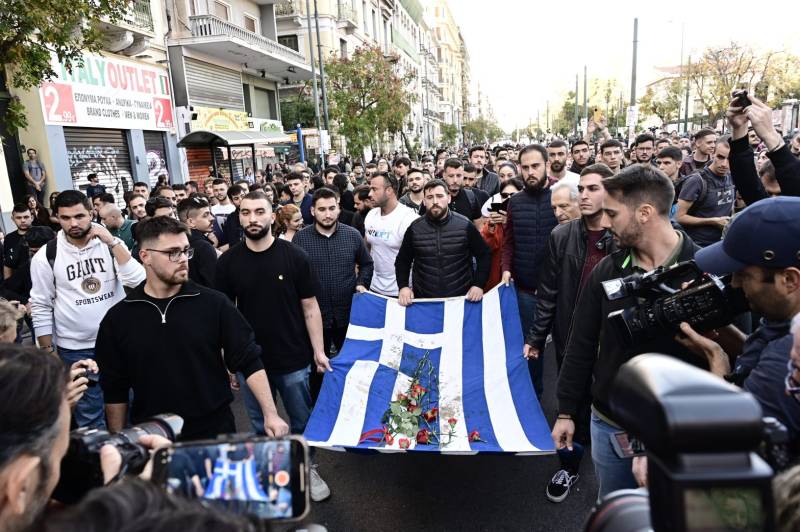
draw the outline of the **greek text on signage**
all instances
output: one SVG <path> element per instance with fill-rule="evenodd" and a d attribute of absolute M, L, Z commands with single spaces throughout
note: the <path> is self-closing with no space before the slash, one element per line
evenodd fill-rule
<path fill-rule="evenodd" d="M 110 56 L 83 54 L 83 66 L 74 65 L 71 72 L 54 57 L 51 64 L 58 77 L 51 82 L 42 83 L 40 94 L 47 124 L 122 129 L 173 130 L 173 118 L 169 77 L 166 69 L 152 65 L 125 60 Z"/>

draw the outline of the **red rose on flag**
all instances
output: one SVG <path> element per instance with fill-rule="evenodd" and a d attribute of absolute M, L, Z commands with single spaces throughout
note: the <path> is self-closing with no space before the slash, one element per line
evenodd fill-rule
<path fill-rule="evenodd" d="M 457 419 L 455 418 L 449 418 L 448 420 L 448 424 L 452 427 L 456 425 L 457 423 Z"/>
<path fill-rule="evenodd" d="M 408 399 L 408 397 L 406 394 L 400 393 L 399 393 L 397 397 L 397 400 L 400 402 L 404 401 Z"/>
<path fill-rule="evenodd" d="M 428 422 L 432 422 L 433 421 L 437 418 L 438 414 L 438 408 L 434 408 L 424 413 L 423 414 L 424 419 Z"/>
<path fill-rule="evenodd" d="M 390 433 L 386 432 L 384 438 L 387 445 L 392 445 L 394 441 L 394 438 Z"/>
<path fill-rule="evenodd" d="M 407 438 L 401 438 L 398 440 L 398 444 L 401 449 L 408 449 L 410 445 L 410 440 Z"/>
<path fill-rule="evenodd" d="M 470 433 L 469 436 L 470 441 L 476 442 L 481 440 L 479 431 L 475 430 Z"/>
<path fill-rule="evenodd" d="M 430 433 L 427 429 L 422 429 L 417 433 L 416 437 L 416 441 L 421 444 L 425 444 L 429 443 Z"/>

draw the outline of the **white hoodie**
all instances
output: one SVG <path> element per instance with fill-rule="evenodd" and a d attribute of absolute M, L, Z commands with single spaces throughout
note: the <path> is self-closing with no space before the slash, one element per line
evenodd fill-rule
<path fill-rule="evenodd" d="M 132 258 L 124 265 L 118 265 L 108 246 L 95 237 L 83 248 L 78 248 L 67 240 L 62 230 L 57 235 L 57 253 L 52 269 L 46 257 L 46 245 L 42 247 L 31 260 L 31 269 L 32 288 L 30 298 L 34 328 L 37 336 L 52 335 L 58 339 L 53 341 L 60 347 L 75 350 L 94 349 L 96 337 L 100 322 L 110 308 L 125 297 L 123 286 L 133 287 L 145 280 L 146 275 L 143 266 Z"/>

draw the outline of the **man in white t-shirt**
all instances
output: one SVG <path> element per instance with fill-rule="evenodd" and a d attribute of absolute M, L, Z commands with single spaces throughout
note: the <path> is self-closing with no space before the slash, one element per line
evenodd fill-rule
<path fill-rule="evenodd" d="M 212 194 L 216 197 L 218 204 L 211 207 L 211 212 L 216 219 L 220 227 L 223 227 L 228 215 L 233 212 L 236 208 L 228 196 L 228 186 L 224 179 L 214 179 L 212 183 Z"/>
<path fill-rule="evenodd" d="M 395 275 L 395 260 L 401 246 L 406 229 L 418 216 L 415 211 L 399 203 L 397 195 L 398 185 L 397 177 L 384 172 L 373 175 L 369 182 L 370 191 L 369 196 L 374 206 L 364 218 L 365 238 L 374 262 L 374 272 L 370 289 L 380 294 L 394 297 L 398 297 L 398 288 Z"/>

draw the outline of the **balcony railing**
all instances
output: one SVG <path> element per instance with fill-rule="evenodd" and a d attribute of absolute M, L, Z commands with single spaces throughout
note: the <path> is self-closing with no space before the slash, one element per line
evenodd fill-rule
<path fill-rule="evenodd" d="M 345 22 L 357 28 L 358 23 L 358 19 L 356 10 L 351 6 L 353 5 L 349 5 L 344 1 L 340 1 L 338 4 L 338 21 Z"/>
<path fill-rule="evenodd" d="M 275 8 L 274 8 L 276 17 L 289 16 L 305 16 L 305 6 L 303 0 L 280 0 L 275 3 Z"/>
<path fill-rule="evenodd" d="M 221 36 L 239 39 L 252 46 L 260 48 L 268 53 L 301 63 L 307 63 L 304 55 L 263 36 L 249 31 L 230 22 L 222 20 L 212 15 L 189 16 L 193 37 L 208 37 Z"/>
<path fill-rule="evenodd" d="M 151 9 L 150 0 L 133 0 L 126 11 L 118 21 L 129 26 L 150 32 L 154 32 L 154 24 Z"/>

